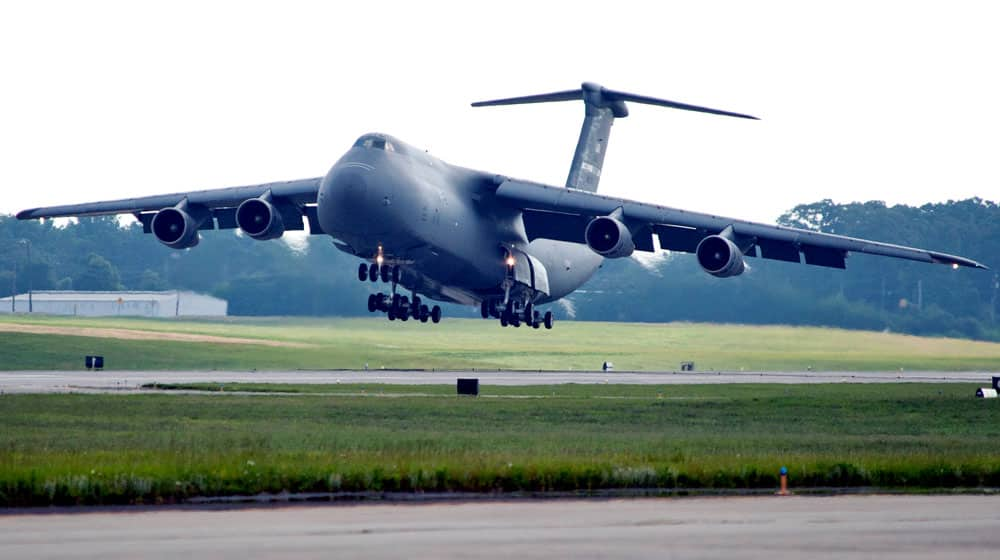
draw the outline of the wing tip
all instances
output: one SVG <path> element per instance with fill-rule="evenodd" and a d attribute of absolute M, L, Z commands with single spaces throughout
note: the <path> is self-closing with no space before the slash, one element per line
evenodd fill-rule
<path fill-rule="evenodd" d="M 38 211 L 38 208 L 33 208 L 31 209 L 27 209 L 19 212 L 15 215 L 16 219 L 21 220 L 27 220 L 35 218 L 34 213 Z"/>

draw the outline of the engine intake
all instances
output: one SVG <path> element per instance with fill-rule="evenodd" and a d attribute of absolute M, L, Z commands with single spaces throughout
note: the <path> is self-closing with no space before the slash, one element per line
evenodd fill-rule
<path fill-rule="evenodd" d="M 236 213 L 237 226 L 252 238 L 258 240 L 274 239 L 282 236 L 285 230 L 280 214 L 271 202 L 263 198 L 254 198 L 245 201 L 238 206 Z"/>
<path fill-rule="evenodd" d="M 708 273 L 714 276 L 722 278 L 736 276 L 742 274 L 746 267 L 743 258 L 743 254 L 735 244 L 727 238 L 718 235 L 714 235 L 703 238 L 696 248 L 696 256 L 701 267 Z"/>
<path fill-rule="evenodd" d="M 154 216 L 151 223 L 151 229 L 156 238 L 165 245 L 174 249 L 183 249 L 196 246 L 199 241 L 198 230 L 200 223 L 181 207 L 169 207 L 158 211 Z"/>
<path fill-rule="evenodd" d="M 607 216 L 602 216 L 593 219 L 588 224 L 585 231 L 585 240 L 591 250 L 607 258 L 618 258 L 630 256 L 635 251 L 635 245 L 628 227 L 617 219 Z"/>

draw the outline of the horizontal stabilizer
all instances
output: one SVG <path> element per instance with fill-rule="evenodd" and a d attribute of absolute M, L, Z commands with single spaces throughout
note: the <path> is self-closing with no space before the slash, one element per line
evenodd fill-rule
<path fill-rule="evenodd" d="M 597 84 L 585 82 L 580 89 L 475 102 L 471 105 L 475 107 L 583 100 L 598 107 L 610 107 L 616 109 L 615 116 L 619 118 L 627 116 L 627 110 L 623 106 L 626 101 L 690 111 L 757 120 L 754 116 L 668 100 L 607 89 Z"/>

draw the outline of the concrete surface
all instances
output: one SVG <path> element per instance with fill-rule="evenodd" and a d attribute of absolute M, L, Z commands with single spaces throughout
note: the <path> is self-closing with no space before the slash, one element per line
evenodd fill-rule
<path fill-rule="evenodd" d="M 766 383 L 841 383 L 938 382 L 975 383 L 989 387 L 992 373 L 986 372 L 696 372 L 508 372 L 486 371 L 396 371 L 383 370 L 361 371 L 254 371 L 250 372 L 206 371 L 78 371 L 0 371 L 0 392 L 67 392 L 132 390 L 149 383 L 227 382 L 306 383 L 328 384 L 343 383 L 429 384 L 454 384 L 458 377 L 478 377 L 482 385 L 538 385 L 578 383 L 663 384 Z"/>
<path fill-rule="evenodd" d="M 586 558 L 877 558 L 884 559 L 997 558 L 1000 541 L 1000 496 L 890 496 L 770 497 L 531 501 L 415 504 L 331 505 L 222 510 L 149 509 L 91 513 L 84 509 L 68 512 L 0 515 L 0 558 Z"/>

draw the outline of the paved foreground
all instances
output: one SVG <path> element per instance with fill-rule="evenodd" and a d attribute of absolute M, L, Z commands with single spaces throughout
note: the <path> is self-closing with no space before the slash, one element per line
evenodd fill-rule
<path fill-rule="evenodd" d="M 153 510 L 0 515 L 0 558 L 242 558 L 444 558 L 837 558 L 997 558 L 1000 539 L 1000 496 L 841 496 L 837 497 L 776 497 L 529 501 L 471 503 L 335 505 L 225 510 Z"/>
<path fill-rule="evenodd" d="M 0 392 L 65 392 L 134 390 L 144 384 L 159 383 L 221 382 L 230 383 L 302 383 L 325 384 L 347 383 L 424 384 L 454 384 L 458 377 L 477 377 L 482 385 L 542 385 L 576 383 L 587 384 L 689 384 L 744 383 L 856 383 L 933 382 L 977 383 L 989 387 L 993 372 L 949 372 L 931 371 L 909 372 L 665 372 L 588 372 L 406 371 L 375 370 L 369 371 L 96 371 L 72 371 L 0 371 Z"/>

